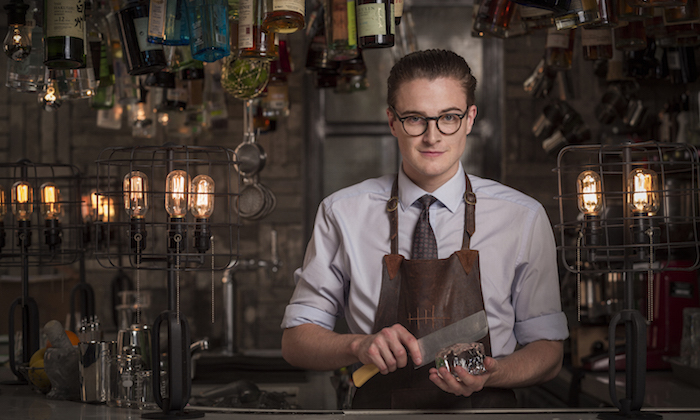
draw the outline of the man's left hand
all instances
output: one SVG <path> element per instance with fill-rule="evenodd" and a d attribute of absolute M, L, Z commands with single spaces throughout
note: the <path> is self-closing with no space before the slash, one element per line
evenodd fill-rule
<path fill-rule="evenodd" d="M 490 357 L 485 357 L 484 361 L 484 365 L 487 371 L 486 373 L 479 375 L 471 375 L 463 368 L 459 366 L 455 367 L 454 372 L 457 377 L 448 371 L 446 367 L 437 368 L 431 368 L 429 372 L 431 381 L 444 391 L 459 396 L 468 396 L 483 389 L 490 376 L 498 369 L 498 361 Z"/>

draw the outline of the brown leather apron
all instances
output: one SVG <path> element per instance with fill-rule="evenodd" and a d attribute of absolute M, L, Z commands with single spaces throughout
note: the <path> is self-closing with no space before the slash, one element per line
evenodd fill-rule
<path fill-rule="evenodd" d="M 465 198 L 466 206 L 462 249 L 453 253 L 448 259 L 420 260 L 407 260 L 398 253 L 398 181 L 394 181 L 391 197 L 387 204 L 391 227 L 391 254 L 384 256 L 381 292 L 373 329 L 373 334 L 386 327 L 399 323 L 408 329 L 415 337 L 419 338 L 484 309 L 484 305 L 479 274 L 478 251 L 469 249 L 470 238 L 475 230 L 475 209 L 476 199 L 467 176 Z M 459 409 L 501 407 L 515 407 L 516 400 L 512 390 L 487 388 L 469 397 L 460 397 L 443 391 L 429 380 L 429 369 L 434 366 L 434 362 L 415 370 L 410 358 L 407 366 L 387 375 L 376 375 L 356 391 L 353 401 L 353 408 L 428 409 Z M 489 335 L 481 339 L 487 355 L 491 355 L 490 339 Z"/>

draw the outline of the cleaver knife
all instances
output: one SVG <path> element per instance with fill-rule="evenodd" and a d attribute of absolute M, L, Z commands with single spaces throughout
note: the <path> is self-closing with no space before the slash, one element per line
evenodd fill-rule
<path fill-rule="evenodd" d="M 486 336 L 489 330 L 485 311 L 481 310 L 461 320 L 444 327 L 417 340 L 422 358 L 422 364 L 414 366 L 416 369 L 426 365 L 432 362 L 439 351 L 444 348 L 459 343 L 469 343 L 474 342 Z M 353 373 L 352 378 L 357 389 L 380 371 L 374 364 L 368 364 L 361 367 Z"/>

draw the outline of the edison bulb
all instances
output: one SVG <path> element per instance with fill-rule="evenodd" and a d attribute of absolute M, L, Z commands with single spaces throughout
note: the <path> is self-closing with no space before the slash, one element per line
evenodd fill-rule
<path fill-rule="evenodd" d="M 190 199 L 190 212 L 198 219 L 208 219 L 212 215 L 214 208 L 214 200 L 215 184 L 213 180 L 210 176 L 201 174 L 195 177 L 192 184 Z"/>
<path fill-rule="evenodd" d="M 46 183 L 41 186 L 41 213 L 46 220 L 57 219 L 61 213 L 60 192 L 54 183 Z"/>
<path fill-rule="evenodd" d="M 149 208 L 148 189 L 148 178 L 146 174 L 140 171 L 133 171 L 125 175 L 123 182 L 124 203 L 125 209 L 131 218 L 137 219 L 141 219 L 145 217 Z"/>
<path fill-rule="evenodd" d="M 0 185 L 0 223 L 2 223 L 6 214 L 7 214 L 7 207 L 6 196 L 4 188 Z"/>
<path fill-rule="evenodd" d="M 601 179 L 598 173 L 590 170 L 586 170 L 579 175 L 577 179 L 577 198 L 579 210 L 586 215 L 596 215 L 602 210 L 602 192 Z"/>
<path fill-rule="evenodd" d="M 652 170 L 644 168 L 636 168 L 630 172 L 628 180 L 629 206 L 634 213 L 644 213 L 650 216 L 656 215 L 660 207 L 658 184 L 658 175 Z"/>
<path fill-rule="evenodd" d="M 166 182 L 165 209 L 172 218 L 184 218 L 187 212 L 188 198 L 188 192 L 190 184 L 190 178 L 186 171 L 180 170 L 174 170 L 167 175 Z"/>
<path fill-rule="evenodd" d="M 33 190 L 30 184 L 25 181 L 17 181 L 12 188 L 12 209 L 13 213 L 18 220 L 25 221 L 29 220 L 33 212 Z"/>

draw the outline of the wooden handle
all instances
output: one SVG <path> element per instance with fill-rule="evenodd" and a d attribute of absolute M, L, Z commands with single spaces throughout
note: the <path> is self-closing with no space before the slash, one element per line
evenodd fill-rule
<path fill-rule="evenodd" d="M 354 385 L 358 388 L 365 384 L 365 383 L 380 371 L 374 364 L 367 364 L 369 365 L 364 365 L 355 371 L 352 376 L 353 381 Z"/>

